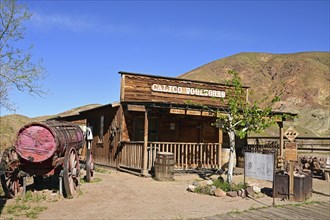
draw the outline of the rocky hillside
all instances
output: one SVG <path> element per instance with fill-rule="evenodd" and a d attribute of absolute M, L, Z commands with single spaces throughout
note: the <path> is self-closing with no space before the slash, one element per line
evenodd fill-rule
<path fill-rule="evenodd" d="M 281 98 L 280 105 L 275 108 L 278 110 L 299 113 L 300 116 L 294 124 L 301 136 L 330 136 L 330 52 L 301 52 L 303 53 L 285 54 L 253 53 L 241 53 L 211 62 L 178 77 L 182 78 L 222 83 L 231 78 L 227 72 L 231 68 L 238 72 L 244 84 L 251 87 L 250 100 L 259 100 L 266 96 L 271 97 L 278 94 Z M 269 131 L 268 135 L 273 135 L 277 130 Z"/>
<path fill-rule="evenodd" d="M 281 100 L 276 110 L 299 113 L 300 117 L 294 123 L 301 136 L 330 136 L 330 52 L 303 52 L 305 53 L 285 54 L 251 53 L 242 53 L 214 61 L 184 74 L 178 77 L 181 78 L 222 83 L 231 78 L 227 72 L 230 68 L 236 70 L 240 75 L 244 84 L 251 87 L 250 92 L 250 100 L 259 100 L 266 96 L 271 97 L 275 95 L 280 95 Z M 30 118 L 20 115 L 9 115 L 0 117 L 0 151 L 14 143 L 16 133 L 23 125 L 32 121 L 41 121 L 52 117 L 68 115 L 84 110 L 98 106 L 97 104 L 91 104 L 66 111 L 57 115 L 43 116 L 35 118 Z M 272 127 L 260 135 L 273 136 L 278 135 L 278 131 L 277 127 Z M 286 123 L 287 128 L 290 124 Z"/>

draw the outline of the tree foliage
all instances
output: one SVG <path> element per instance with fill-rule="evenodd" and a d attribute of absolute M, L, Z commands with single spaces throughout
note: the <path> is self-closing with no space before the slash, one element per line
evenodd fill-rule
<path fill-rule="evenodd" d="M 219 128 L 228 133 L 230 144 L 230 155 L 228 169 L 227 182 L 231 183 L 232 179 L 234 159 L 233 153 L 235 149 L 235 136 L 239 136 L 240 138 L 244 138 L 248 133 L 252 132 L 256 132 L 258 133 L 267 128 L 275 123 L 276 116 L 271 116 L 272 107 L 275 102 L 279 101 L 279 97 L 276 97 L 269 102 L 264 108 L 260 107 L 265 100 L 261 100 L 261 103 L 253 102 L 255 103 L 249 103 L 246 99 L 246 91 L 243 86 L 241 80 L 236 71 L 232 70 L 227 72 L 232 75 L 232 79 L 226 83 L 232 87 L 226 91 L 227 108 L 218 111 L 216 123 Z"/>
<path fill-rule="evenodd" d="M 241 138 L 245 138 L 248 133 L 253 132 L 259 133 L 275 123 L 276 116 L 271 116 L 272 107 L 275 102 L 279 101 L 279 97 L 273 98 L 263 109 L 261 106 L 265 100 L 265 99 L 260 102 L 249 103 L 246 99 L 246 91 L 243 86 L 240 78 L 237 72 L 233 70 L 229 70 L 228 73 L 232 75 L 232 79 L 225 84 L 232 86 L 226 92 L 227 102 L 228 108 L 219 110 L 218 113 L 217 123 L 223 131 L 227 132 L 232 131 Z"/>
<path fill-rule="evenodd" d="M 9 98 L 9 93 L 12 89 L 16 89 L 22 92 L 27 92 L 30 94 L 41 95 L 45 93 L 38 82 L 43 79 L 45 71 L 41 64 L 41 60 L 36 62 L 32 59 L 31 46 L 27 48 L 23 48 L 19 43 L 24 39 L 25 31 L 24 23 L 30 19 L 32 15 L 29 11 L 27 6 L 24 4 L 15 0 L 0 0 L 0 66 L 0 107 L 4 107 L 9 110 L 14 110 L 14 106 Z"/>

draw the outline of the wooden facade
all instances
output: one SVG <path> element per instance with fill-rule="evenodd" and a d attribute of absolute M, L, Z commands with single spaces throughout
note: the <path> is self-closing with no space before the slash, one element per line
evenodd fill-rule
<path fill-rule="evenodd" d="M 131 73 L 119 72 L 121 76 L 121 87 L 120 102 L 101 106 L 81 112 L 73 117 L 66 117 L 61 119 L 73 121 L 86 119 L 86 125 L 91 127 L 93 132 L 92 152 L 96 163 L 115 168 L 130 170 L 144 175 L 153 170 L 157 152 L 173 152 L 175 160 L 175 168 L 184 170 L 197 168 L 221 168 L 221 147 L 229 147 L 229 137 L 213 125 L 216 119 L 215 109 L 226 109 L 227 94 L 232 88 L 226 85 L 188 80 Z M 246 145 L 246 140 L 237 140 L 238 149 Z"/>

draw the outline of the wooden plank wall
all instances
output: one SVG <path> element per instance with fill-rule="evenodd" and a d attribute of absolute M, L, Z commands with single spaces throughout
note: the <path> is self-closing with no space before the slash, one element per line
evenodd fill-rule
<path fill-rule="evenodd" d="M 107 107 L 98 109 L 91 111 L 85 112 L 83 116 L 87 118 L 87 126 L 92 126 L 92 130 L 94 138 L 92 144 L 92 152 L 96 163 L 112 167 L 117 167 L 118 163 L 118 155 L 121 149 L 119 144 L 120 140 L 120 131 L 122 128 L 121 117 L 122 111 L 121 106 L 114 107 L 108 106 Z M 103 114 L 104 118 L 103 135 L 102 141 L 99 136 L 100 130 L 100 118 Z"/>
<path fill-rule="evenodd" d="M 191 88 L 203 91 L 210 91 L 208 90 L 224 92 L 228 93 L 233 88 L 228 86 L 218 84 L 202 82 L 192 82 L 187 80 L 179 79 L 172 79 L 155 77 L 139 75 L 130 75 L 122 74 L 121 102 L 144 102 L 148 103 L 152 102 L 165 103 L 171 103 L 180 104 L 193 103 L 201 105 L 213 106 L 222 107 L 227 105 L 227 94 L 225 98 L 220 102 L 220 98 L 213 98 L 208 96 L 188 95 L 185 93 L 183 94 L 167 92 L 156 91 L 152 89 L 154 84 L 168 86 L 172 86 L 186 88 Z M 242 94 L 245 96 L 247 94 Z"/>

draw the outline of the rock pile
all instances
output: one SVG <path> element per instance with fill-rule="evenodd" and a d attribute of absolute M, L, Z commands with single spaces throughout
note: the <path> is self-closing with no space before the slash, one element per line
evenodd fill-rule
<path fill-rule="evenodd" d="M 328 159 L 327 157 L 311 156 L 302 155 L 298 157 L 298 162 L 296 165 L 296 170 L 306 170 L 316 171 L 321 169 L 322 168 L 326 168 L 327 159 Z"/>
<path fill-rule="evenodd" d="M 221 189 L 215 186 L 214 180 L 204 180 L 202 181 L 195 181 L 190 185 L 188 186 L 187 190 L 190 192 L 205 194 L 218 197 L 223 197 L 227 196 L 232 197 L 240 197 L 244 198 L 248 196 L 249 197 L 253 197 L 253 199 L 256 195 L 261 193 L 261 189 L 255 184 L 253 184 L 247 183 L 247 187 L 245 189 L 231 190 L 230 189 L 226 190 Z M 223 181 L 223 177 L 219 177 L 216 181 Z"/>

